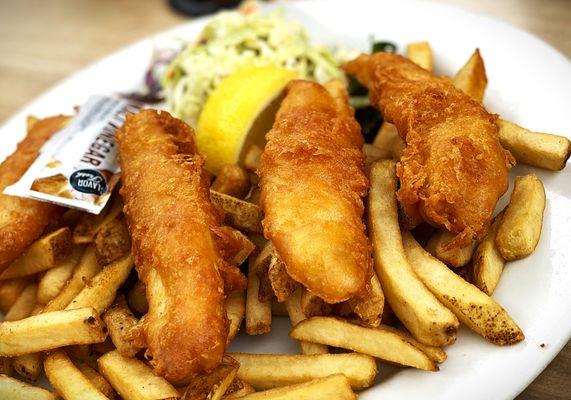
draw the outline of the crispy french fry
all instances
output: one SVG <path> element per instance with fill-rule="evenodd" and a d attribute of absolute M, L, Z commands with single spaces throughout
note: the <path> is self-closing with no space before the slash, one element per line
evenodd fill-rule
<path fill-rule="evenodd" d="M 246 332 L 250 335 L 257 335 L 266 333 L 271 330 L 271 301 L 267 301 L 263 302 L 258 299 L 258 294 L 260 283 L 259 279 L 254 268 L 255 260 L 251 256 L 248 271 L 248 284 L 246 298 Z"/>
<path fill-rule="evenodd" d="M 476 49 L 464 66 L 458 71 L 453 80 L 454 86 L 478 102 L 482 102 L 487 85 L 487 77 L 483 60 L 478 49 Z"/>
<path fill-rule="evenodd" d="M 225 194 L 210 190 L 210 195 L 212 203 L 220 209 L 224 211 L 225 215 L 225 223 L 238 229 L 256 233 L 260 233 L 263 231 L 261 226 L 262 212 L 260 208 L 256 205 Z"/>
<path fill-rule="evenodd" d="M 100 357 L 97 361 L 100 373 L 104 376 L 122 398 L 126 400 L 174 400 L 180 397 L 178 391 L 167 381 L 163 378 L 155 375 L 150 367 L 137 359 L 124 357 L 117 351 L 112 351 Z"/>
<path fill-rule="evenodd" d="M 29 381 L 36 381 L 39 377 L 42 371 L 43 355 L 42 353 L 31 353 L 14 357 L 13 362 L 13 367 L 16 372 L 25 379 Z"/>
<path fill-rule="evenodd" d="M 381 148 L 371 144 L 365 143 L 363 146 L 363 152 L 365 156 L 365 165 L 368 167 L 375 162 L 382 159 L 392 159 L 392 153 L 389 149 L 385 148 Z"/>
<path fill-rule="evenodd" d="M 302 289 L 303 288 L 299 287 L 289 297 L 285 302 L 285 306 L 289 316 L 292 326 L 296 325 L 307 318 L 303 312 L 301 307 Z M 328 347 L 325 345 L 301 341 L 300 342 L 301 352 L 306 355 L 319 354 L 325 354 L 329 353 Z"/>
<path fill-rule="evenodd" d="M 13 279 L 0 281 L 0 313 L 6 314 L 20 296 L 22 292 L 29 282 L 27 278 L 17 278 Z"/>
<path fill-rule="evenodd" d="M 211 189 L 224 194 L 240 199 L 244 199 L 250 190 L 250 179 L 247 171 L 243 168 L 236 164 L 226 165 L 222 168 L 211 186 Z"/>
<path fill-rule="evenodd" d="M 504 309 L 488 296 L 473 285 L 465 281 L 428 253 L 416 242 L 409 232 L 404 232 L 403 237 L 404 245 L 409 259 L 416 273 L 427 287 L 451 310 L 456 314 L 460 321 L 492 343 L 500 345 L 513 344 L 524 340 L 524 334 Z"/>
<path fill-rule="evenodd" d="M 379 326 L 384 330 L 386 330 L 394 333 L 422 351 L 433 361 L 437 363 L 442 363 L 447 359 L 447 355 L 442 348 L 426 345 L 419 342 L 407 331 L 402 330 L 386 325 Z"/>
<path fill-rule="evenodd" d="M 145 286 L 142 281 L 137 281 L 133 287 L 129 291 L 127 295 L 127 300 L 128 304 L 132 311 L 141 315 L 146 314 L 148 310 L 148 302 L 146 296 L 146 290 Z"/>
<path fill-rule="evenodd" d="M 66 353 L 75 359 L 85 361 L 89 361 L 92 356 L 93 356 L 94 352 L 92 345 L 88 344 L 84 344 L 82 345 L 78 345 L 68 346 L 66 349 Z M 102 343 L 107 342 L 107 339 L 103 342 Z"/>
<path fill-rule="evenodd" d="M 432 50 L 429 43 L 425 41 L 421 42 L 416 42 L 408 44 L 406 48 L 406 56 L 412 61 L 416 64 L 425 69 L 432 72 L 433 64 L 433 59 Z"/>
<path fill-rule="evenodd" d="M 66 257 L 71 250 L 71 234 L 69 228 L 65 227 L 59 229 L 44 236 L 37 240 L 32 244 L 7 268 L 0 275 L 1 280 L 28 276 L 54 267 Z"/>
<path fill-rule="evenodd" d="M 224 395 L 235 379 L 239 364 L 230 357 L 225 356 L 221 365 L 207 373 L 200 373 L 193 375 L 190 383 L 181 399 L 182 400 L 220 400 Z"/>
<path fill-rule="evenodd" d="M 132 340 L 130 336 L 130 332 L 139 322 L 132 313 L 127 306 L 125 299 L 123 295 L 119 295 L 112 307 L 103 314 L 103 319 L 109 331 L 109 337 L 121 355 L 125 357 L 135 357 L 141 348 L 136 341 Z"/>
<path fill-rule="evenodd" d="M 54 393 L 44 389 L 30 385 L 5 375 L 0 375 L 0 399 L 13 400 L 57 400 L 58 396 Z"/>
<path fill-rule="evenodd" d="M 301 399 L 322 400 L 329 400 L 333 399 L 340 400 L 352 400 L 357 399 L 357 395 L 355 395 L 351 389 L 348 379 L 343 374 L 336 374 L 325 378 L 321 378 L 298 384 L 276 388 L 261 392 L 254 393 L 241 398 L 244 400 L 297 400 Z"/>
<path fill-rule="evenodd" d="M 81 362 L 77 367 L 85 377 L 87 377 L 95 387 L 109 399 L 113 400 L 117 398 L 117 394 L 113 388 L 105 378 L 94 369 L 90 367 L 87 363 Z"/>
<path fill-rule="evenodd" d="M 503 271 L 505 265 L 505 261 L 498 249 L 496 244 L 496 240 L 497 231 L 504 213 L 503 211 L 495 217 L 485 237 L 479 244 L 475 251 L 473 258 L 473 269 L 472 274 L 473 284 L 486 294 L 490 296 L 492 295 Z"/>
<path fill-rule="evenodd" d="M 384 122 L 381 127 L 374 140 L 373 145 L 385 152 L 387 152 L 391 154 L 393 160 L 399 161 L 402 156 L 402 152 L 404 151 L 405 145 L 396 128 L 392 123 Z"/>
<path fill-rule="evenodd" d="M 225 261 L 232 265 L 239 265 L 243 263 L 256 248 L 255 244 L 243 233 L 236 229 L 227 226 L 223 228 L 225 233 L 224 240 L 220 237 L 215 237 L 215 240 L 219 241 L 219 249 L 223 249 L 221 255 Z"/>
<path fill-rule="evenodd" d="M 260 162 L 260 158 L 262 153 L 262 149 L 256 145 L 251 145 L 248 149 L 245 155 L 244 160 L 244 167 L 249 171 L 255 172 L 259 168 Z"/>
<path fill-rule="evenodd" d="M 503 258 L 508 261 L 520 259 L 529 255 L 535 250 L 540 238 L 543 221 L 543 217 L 546 201 L 545 191 L 541 180 L 534 174 L 523 176 L 516 177 L 513 191 L 510 198 L 510 201 L 501 220 L 496 237 L 496 245 Z"/>
<path fill-rule="evenodd" d="M 116 296 L 117 291 L 127 278 L 133 266 L 133 262 L 130 253 L 107 266 L 104 269 L 91 279 L 89 285 L 85 286 L 82 290 L 69 304 L 66 308 L 67 310 L 86 307 L 92 307 L 99 313 L 103 313 L 113 302 Z"/>
<path fill-rule="evenodd" d="M 36 315 L 22 320 L 4 322 L 0 323 L 0 356 L 14 356 L 48 350 L 71 345 L 96 343 L 104 341 L 107 335 L 107 330 L 102 321 L 95 310 L 91 308 L 83 308 L 74 310 L 58 311 Z"/>
<path fill-rule="evenodd" d="M 387 300 L 395 313 L 415 338 L 425 344 L 439 347 L 454 343 L 459 322 L 452 312 L 442 305 L 424 285 L 415 274 L 405 255 L 398 218 L 396 199 L 397 178 L 393 161 L 384 160 L 374 164 L 371 169 L 371 187 L 368 200 L 368 226 L 374 249 L 374 265 Z"/>
<path fill-rule="evenodd" d="M 250 384 L 257 390 L 263 390 L 305 382 L 313 379 L 326 377 L 334 374 L 341 373 L 345 375 L 349 381 L 352 389 L 359 390 L 370 387 L 377 372 L 376 361 L 368 355 L 354 353 L 307 355 L 229 353 L 229 355 L 239 362 L 238 378 Z"/>
<path fill-rule="evenodd" d="M 65 309 L 69 304 L 82 290 L 85 286 L 87 282 L 99 272 L 101 268 L 97 261 L 94 246 L 88 246 L 82 256 L 78 264 L 75 268 L 72 276 L 63 289 L 44 307 L 43 312 L 57 311 Z"/>
<path fill-rule="evenodd" d="M 307 318 L 314 316 L 320 316 L 329 315 L 332 311 L 332 306 L 324 301 L 316 295 L 311 292 L 305 288 L 303 288 L 301 294 L 300 306 L 303 313 Z"/>
<path fill-rule="evenodd" d="M 94 240 L 96 251 L 96 256 L 100 265 L 103 266 L 107 265 L 125 256 L 130 252 L 131 242 L 128 230 L 125 222 L 123 218 L 119 217 L 105 224 L 96 233 Z"/>
<path fill-rule="evenodd" d="M 517 162 L 549 170 L 556 171 L 562 170 L 565 166 L 571 154 L 571 141 L 566 137 L 553 134 L 534 132 L 528 130 L 511 122 L 499 119 L 497 123 L 499 130 L 499 138 L 502 146 L 511 152 Z"/>
<path fill-rule="evenodd" d="M 357 296 L 341 304 L 340 309 L 341 314 L 347 315 L 352 313 L 356 314 L 365 325 L 372 327 L 376 327 L 380 325 L 384 307 L 385 299 L 380 282 L 375 272 L 374 272 L 367 287 L 366 293 L 362 296 Z"/>
<path fill-rule="evenodd" d="M 287 273 L 285 265 L 274 251 L 268 267 L 268 278 L 278 302 L 282 302 L 286 300 L 296 288 L 298 285 Z"/>
<path fill-rule="evenodd" d="M 238 290 L 240 291 L 235 291 L 229 294 L 226 300 L 226 309 L 228 318 L 230 322 L 229 327 L 228 339 L 228 343 L 236 336 L 240 328 L 242 322 L 244 318 L 246 307 L 246 302 L 245 295 L 244 291 Z"/>
<path fill-rule="evenodd" d="M 39 281 L 37 296 L 38 303 L 42 304 L 46 304 L 58 295 L 65 286 L 73 274 L 75 268 L 81 259 L 82 255 L 85 250 L 83 246 L 79 245 L 75 245 L 68 257 L 53 268 L 49 269 Z"/>
<path fill-rule="evenodd" d="M 330 317 L 312 317 L 297 324 L 290 333 L 290 337 L 300 340 L 343 348 L 370 355 L 383 360 L 406 366 L 410 366 L 429 371 L 435 371 L 439 369 L 428 356 L 421 350 L 391 331 L 380 328 L 365 328 L 346 321 Z"/>
<path fill-rule="evenodd" d="M 240 398 L 249 394 L 255 393 L 255 389 L 247 383 L 242 381 L 237 378 L 236 377 L 231 385 L 227 390 L 226 393 L 222 398 L 224 400 L 235 399 Z"/>
<path fill-rule="evenodd" d="M 64 351 L 60 349 L 52 352 L 47 356 L 44 362 L 44 368 L 49 381 L 59 394 L 66 400 L 81 400 L 85 399 L 94 400 L 109 400 L 102 392 L 100 392 L 97 388 L 80 370 L 76 368 Z"/>
<path fill-rule="evenodd" d="M 18 299 L 10 309 L 3 320 L 8 321 L 13 321 L 22 319 L 28 317 L 32 312 L 35 306 L 36 302 L 37 288 L 37 284 L 31 283 L 25 288 Z"/>
<path fill-rule="evenodd" d="M 266 302 L 274 299 L 275 297 L 274 291 L 268 275 L 269 266 L 275 256 L 274 248 L 271 242 L 265 240 L 264 244 L 259 253 L 254 259 L 253 270 L 256 274 L 260 282 L 258 292 L 258 299 L 262 302 Z"/>
<path fill-rule="evenodd" d="M 455 247 L 448 250 L 445 245 L 456 235 L 448 231 L 438 231 L 433 235 L 432 235 L 427 244 L 427 249 L 432 255 L 448 265 L 454 267 L 461 267 L 469 263 L 478 244 L 476 241 L 472 241 L 470 245 L 460 248 Z"/>

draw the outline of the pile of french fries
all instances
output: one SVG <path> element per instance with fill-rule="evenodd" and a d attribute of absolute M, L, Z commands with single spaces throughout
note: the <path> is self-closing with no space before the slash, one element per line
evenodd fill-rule
<path fill-rule="evenodd" d="M 141 319 L 148 310 L 144 284 L 136 278 L 130 253 L 130 240 L 124 219 L 120 197 L 115 194 L 109 206 L 98 216 L 70 210 L 0 275 L 0 310 L 5 316 L 0 325 L 0 399 L 32 400 L 57 399 L 184 399 L 188 400 L 253 399 L 356 399 L 356 392 L 370 387 L 378 373 L 377 360 L 433 372 L 447 358 L 444 347 L 454 343 L 460 322 L 495 345 L 514 344 L 524 339 L 524 334 L 507 312 L 491 298 L 506 263 L 532 254 L 540 238 L 546 198 L 543 184 L 535 174 L 518 177 L 508 206 L 496 216 L 486 238 L 461 249 L 447 249 L 451 233 L 424 229 L 407 230 L 405 221 L 400 221 L 396 197 L 397 181 L 395 166 L 405 147 L 394 126 L 384 122 L 373 144 L 364 147 L 371 185 L 367 206 L 367 225 L 374 251 L 374 271 L 365 296 L 330 306 L 291 279 L 271 243 L 262 236 L 262 212 L 258 205 L 259 193 L 256 174 L 262 149 L 253 145 L 246 155 L 244 166 L 227 165 L 211 184 L 211 200 L 224 214 L 226 223 L 246 235 L 234 261 L 247 261 L 248 290 L 232 292 L 226 300 L 230 343 L 244 323 L 248 335 L 260 335 L 271 331 L 273 317 L 289 317 L 292 327 L 289 336 L 300 343 L 300 355 L 228 353 L 218 369 L 193 376 L 186 387 L 177 387 L 155 374 L 144 356 L 145 348 Z M 510 122 L 498 120 L 501 143 L 521 163 L 555 171 L 563 168 L 571 152 L 571 144 L 565 137 L 529 131 Z M 456 86 L 476 100 L 482 102 L 487 82 L 483 61 L 477 50 L 453 79 Z M 429 43 L 421 42 L 407 46 L 407 56 L 425 69 L 433 68 L 432 52 Z M 43 371 L 57 393 L 31 385 Z"/>

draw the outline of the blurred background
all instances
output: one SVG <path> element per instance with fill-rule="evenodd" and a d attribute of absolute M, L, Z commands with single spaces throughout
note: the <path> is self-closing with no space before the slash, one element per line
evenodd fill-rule
<path fill-rule="evenodd" d="M 6 120 L 21 107 L 61 80 L 100 58 L 144 37 L 175 26 L 191 19 L 195 15 L 211 12 L 220 7 L 230 7 L 240 2 L 233 0 L 217 0 L 197 2 L 180 0 L 0 0 L 0 124 Z M 433 0 L 489 15 L 524 29 L 538 36 L 571 59 L 571 0 Z M 519 396 L 517 400 L 546 399 L 571 399 L 571 345 L 568 344 L 546 370 Z"/>

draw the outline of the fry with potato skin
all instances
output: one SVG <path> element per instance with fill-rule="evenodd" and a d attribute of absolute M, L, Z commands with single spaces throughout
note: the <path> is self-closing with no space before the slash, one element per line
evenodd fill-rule
<path fill-rule="evenodd" d="M 400 336 L 391 331 L 380 328 L 367 328 L 353 324 L 347 321 L 329 317 L 312 317 L 301 322 L 294 327 L 290 333 L 291 338 L 315 343 L 319 343 L 351 350 L 405 366 L 410 366 L 428 371 L 437 371 L 438 367 L 434 363 L 424 352 Z"/>
<path fill-rule="evenodd" d="M 340 400 L 354 400 L 358 398 L 353 392 L 346 377 L 341 374 L 336 374 L 325 378 L 321 378 L 298 384 L 267 390 L 262 392 L 258 392 L 242 397 L 243 400 L 297 400 L 301 399 L 324 400 L 329 400 L 333 399 Z"/>
<path fill-rule="evenodd" d="M 546 203 L 546 197 L 543 184 L 539 178 L 534 174 L 523 176 L 518 176 L 515 181 L 509 204 L 500 223 L 496 237 L 496 244 L 500 253 L 505 260 L 511 261 L 523 258 L 531 254 L 535 249 L 540 239 L 543 220 L 543 215 Z"/>
<path fill-rule="evenodd" d="M 48 225 L 55 223 L 64 211 L 64 208 L 48 203 L 2 194 L 5 188 L 17 182 L 38 156 L 40 150 L 47 140 L 63 127 L 68 117 L 60 115 L 38 121 L 28 132 L 27 136 L 19 143 L 15 152 L 4 160 L 0 166 L 0 271 L 4 270 L 12 262 L 34 241 L 40 236 Z"/>
<path fill-rule="evenodd" d="M 453 80 L 454 86 L 471 97 L 471 98 L 480 103 L 483 101 L 484 95 L 487 85 L 487 77 L 483 60 L 478 49 L 476 49 L 464 66 L 458 71 Z"/>
<path fill-rule="evenodd" d="M 49 354 L 44 361 L 44 368 L 49 381 L 59 394 L 66 400 L 108 400 L 108 397 L 99 391 L 96 387 L 71 361 L 64 350 L 59 349 Z"/>
<path fill-rule="evenodd" d="M 377 372 L 376 362 L 372 357 L 362 354 L 355 353 L 310 355 L 266 354 L 228 353 L 233 358 L 240 363 L 237 377 L 250 384 L 257 390 L 262 390 L 304 382 L 318 378 L 324 378 L 330 375 L 341 373 L 345 375 L 349 381 L 353 390 L 361 390 L 371 386 Z"/>
<path fill-rule="evenodd" d="M 403 239 L 407 255 L 416 273 L 427 287 L 435 294 L 440 301 L 453 311 L 460 321 L 492 343 L 499 345 L 508 345 L 517 343 L 525 339 L 522 331 L 505 310 L 492 299 L 473 285 L 464 280 L 427 252 L 418 244 L 409 232 L 403 232 Z"/>
<path fill-rule="evenodd" d="M 371 169 L 371 187 L 368 200 L 369 204 L 367 219 L 372 243 L 374 248 L 374 254 L 375 268 L 387 300 L 394 312 L 417 340 L 425 344 L 440 347 L 454 342 L 459 323 L 456 317 L 434 297 L 417 277 L 407 259 L 404 251 L 398 219 L 396 197 L 397 180 L 394 161 L 384 160 L 374 164 Z"/>
<path fill-rule="evenodd" d="M 252 255 L 249 260 L 248 277 L 248 285 L 246 295 L 246 332 L 250 335 L 257 335 L 266 333 L 270 331 L 272 318 L 271 311 L 271 301 L 260 301 L 258 294 L 260 285 L 260 281 L 255 270 L 255 259 Z"/>
<path fill-rule="evenodd" d="M 125 357 L 134 357 L 142 349 L 135 341 L 130 338 L 130 330 L 140 322 L 132 313 L 127 306 L 125 299 L 123 295 L 119 295 L 112 307 L 103 314 L 103 319 L 109 331 L 109 337 L 121 355 Z"/>

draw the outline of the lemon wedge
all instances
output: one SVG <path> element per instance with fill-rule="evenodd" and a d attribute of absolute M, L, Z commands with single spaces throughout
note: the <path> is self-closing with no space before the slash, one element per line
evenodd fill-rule
<path fill-rule="evenodd" d="M 239 70 L 225 78 L 210 95 L 199 117 L 196 137 L 199 150 L 206 158 L 206 166 L 211 173 L 217 174 L 224 165 L 237 163 L 241 161 L 246 149 L 253 144 L 263 147 L 265 140 L 265 133 L 270 130 L 273 123 L 275 114 L 283 97 L 283 90 L 289 81 L 297 77 L 297 72 L 277 67 L 250 67 Z"/>

